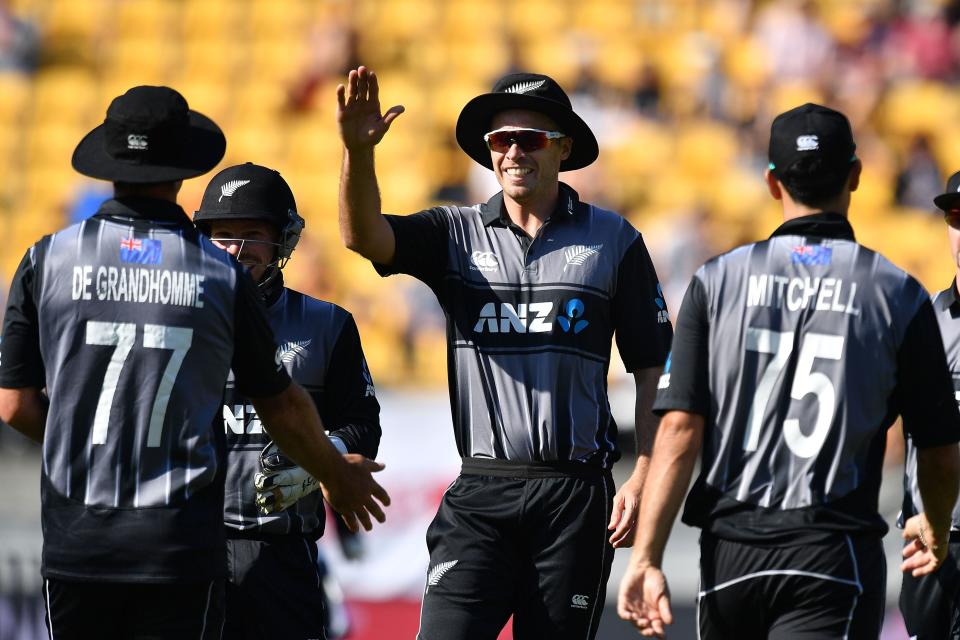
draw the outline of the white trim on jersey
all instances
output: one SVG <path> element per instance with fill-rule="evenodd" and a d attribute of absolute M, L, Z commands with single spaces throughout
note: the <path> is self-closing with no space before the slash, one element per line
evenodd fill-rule
<path fill-rule="evenodd" d="M 786 575 L 810 577 L 839 583 L 854 587 L 863 590 L 859 582 L 828 575 L 798 570 L 766 570 L 758 572 L 744 575 L 721 584 L 699 592 L 697 597 L 702 597 L 736 584 L 753 578 L 776 575 Z"/>
<path fill-rule="evenodd" d="M 208 615 L 212 598 L 212 590 L 215 581 L 211 581 L 208 590 L 208 597 L 203 616 L 203 623 L 200 634 L 199 639 L 203 640 L 205 639 Z M 222 629 L 221 634 L 222 636 Z"/>
<path fill-rule="evenodd" d="M 843 638 L 847 640 L 855 611 L 860 597 L 863 593 L 863 589 L 859 574 L 858 561 L 849 535 L 844 535 L 850 552 L 856 584 L 858 590 L 854 597 L 850 612 L 848 616 L 847 624 Z"/>
<path fill-rule="evenodd" d="M 606 510 L 602 513 L 603 517 L 600 525 L 601 531 L 601 539 L 602 549 L 600 561 L 601 565 L 596 593 L 593 599 L 592 610 L 585 638 L 589 640 L 590 636 L 590 629 L 592 628 L 594 620 L 598 610 L 603 608 L 597 604 L 601 601 L 602 591 L 605 586 L 603 578 L 603 567 L 606 561 L 608 544 L 607 539 L 607 521 Z M 604 505 L 610 503 L 609 491 L 607 487 L 607 479 L 605 478 L 602 482 L 604 493 Z"/>
<path fill-rule="evenodd" d="M 46 592 L 46 609 L 48 625 L 48 632 L 50 640 L 53 640 L 54 637 L 53 632 L 53 627 L 51 607 L 51 602 L 49 590 L 49 580 L 45 578 L 44 583 L 44 588 Z"/>

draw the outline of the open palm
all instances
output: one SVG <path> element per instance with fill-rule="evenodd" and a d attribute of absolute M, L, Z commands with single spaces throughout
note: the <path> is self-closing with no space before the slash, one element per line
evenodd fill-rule
<path fill-rule="evenodd" d="M 359 69 L 349 71 L 347 86 L 338 85 L 337 90 L 338 107 L 337 112 L 337 120 L 343 145 L 349 149 L 356 149 L 375 146 L 383 137 L 392 123 L 405 109 L 399 105 L 390 108 L 385 114 L 381 114 L 378 82 L 375 73 L 362 65 Z"/>

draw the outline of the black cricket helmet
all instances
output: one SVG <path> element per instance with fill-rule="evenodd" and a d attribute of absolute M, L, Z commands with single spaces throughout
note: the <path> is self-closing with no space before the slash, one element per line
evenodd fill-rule
<path fill-rule="evenodd" d="M 193 221 L 200 231 L 209 236 L 212 222 L 226 220 L 261 220 L 273 224 L 280 233 L 280 241 L 277 245 L 277 267 L 283 269 L 299 241 L 305 222 L 297 212 L 294 196 L 288 184 L 276 170 L 248 162 L 226 168 L 214 176 L 206 188 L 199 209 L 194 214 Z"/>

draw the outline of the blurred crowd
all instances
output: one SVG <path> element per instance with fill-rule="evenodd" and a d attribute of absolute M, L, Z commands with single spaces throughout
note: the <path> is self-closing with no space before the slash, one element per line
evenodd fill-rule
<path fill-rule="evenodd" d="M 960 168 L 960 0 L 525 0 L 59 0 L 0 0 L 0 230 L 7 238 L 0 263 L 3 286 L 28 245 L 66 220 L 87 217 L 108 193 L 69 170 L 70 152 L 83 133 L 102 118 L 109 99 L 133 84 L 169 84 L 224 127 L 228 139 L 227 164 L 250 160 L 278 168 L 292 185 L 308 227 L 287 278 L 294 287 L 341 304 L 356 315 L 378 383 L 441 385 L 445 379 L 444 322 L 429 291 L 407 278 L 380 279 L 365 262 L 343 249 L 337 236 L 336 207 L 340 150 L 334 119 L 334 90 L 349 69 L 362 62 L 378 71 L 384 108 L 403 103 L 407 109 L 378 150 L 384 209 L 407 214 L 440 203 L 476 203 L 498 190 L 492 175 L 468 160 L 453 140 L 453 127 L 461 107 L 510 68 L 549 73 L 566 88 L 602 144 L 599 163 L 562 176 L 587 200 L 623 213 L 643 232 L 674 312 L 694 269 L 709 256 L 766 235 L 778 224 L 777 211 L 762 182 L 770 120 L 779 112 L 810 100 L 834 107 L 850 116 L 865 170 L 851 213 L 860 241 L 883 252 L 935 290 L 947 286 L 952 269 L 942 224 L 931 206 L 947 175 Z M 186 183 L 180 201 L 189 213 L 195 209 L 206 182 L 202 179 Z"/>

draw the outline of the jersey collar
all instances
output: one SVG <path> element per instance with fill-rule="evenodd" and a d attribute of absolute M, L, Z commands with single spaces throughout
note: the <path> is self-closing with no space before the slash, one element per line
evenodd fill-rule
<path fill-rule="evenodd" d="M 282 271 L 278 269 L 275 275 L 267 282 L 262 284 L 258 283 L 258 288 L 263 298 L 264 302 L 267 307 L 273 306 L 280 298 L 284 290 L 284 283 Z"/>
<path fill-rule="evenodd" d="M 486 228 L 499 222 L 498 226 L 508 227 L 511 223 L 503 202 L 503 191 L 496 194 L 485 203 L 480 206 L 481 219 Z M 559 182 L 559 195 L 556 207 L 550 219 L 554 221 L 573 218 L 579 208 L 580 202 L 577 192 L 565 183 Z"/>
<path fill-rule="evenodd" d="M 109 217 L 158 222 L 171 222 L 186 226 L 193 227 L 191 220 L 180 206 L 170 201 L 147 197 L 137 196 L 127 196 L 108 200 L 101 205 L 95 216 L 100 217 Z"/>
<path fill-rule="evenodd" d="M 935 305 L 940 310 L 944 310 L 954 308 L 960 301 L 958 301 L 957 284 L 956 279 L 954 279 L 949 287 L 938 294 L 935 298 Z"/>
<path fill-rule="evenodd" d="M 771 234 L 771 238 L 778 236 L 792 235 L 846 240 L 855 241 L 854 232 L 846 216 L 832 212 L 821 212 L 821 213 L 806 215 L 784 222 Z"/>

